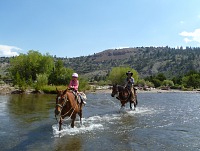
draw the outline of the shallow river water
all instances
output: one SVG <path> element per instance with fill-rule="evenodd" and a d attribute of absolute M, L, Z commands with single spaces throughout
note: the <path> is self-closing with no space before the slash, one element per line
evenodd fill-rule
<path fill-rule="evenodd" d="M 200 93 L 138 93 L 138 99 L 139 103 L 135 111 L 130 111 L 128 103 L 124 109 L 120 109 L 120 105 L 117 99 L 112 97 L 108 94 L 98 93 L 99 94 L 89 93 L 87 96 L 87 104 L 83 109 L 83 125 L 80 125 L 78 116 L 75 124 L 75 128 L 70 128 L 70 120 L 66 120 L 64 123 L 63 129 L 60 133 L 58 130 L 58 125 L 54 117 L 55 95 L 4 95 L 0 96 L 0 150 L 21 151 L 47 151 L 112 151 L 110 150 L 121 151 L 190 151 L 200 150 Z"/>

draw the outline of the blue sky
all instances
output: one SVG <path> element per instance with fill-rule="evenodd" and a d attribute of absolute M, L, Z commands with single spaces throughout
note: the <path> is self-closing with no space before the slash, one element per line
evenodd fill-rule
<path fill-rule="evenodd" d="M 200 0 L 56 0 L 0 0 L 0 56 L 10 56 L 17 55 L 20 53 L 26 53 L 30 50 L 36 50 L 43 54 L 49 53 L 51 55 L 55 55 L 58 57 L 75 57 L 91 55 L 107 49 L 114 48 L 152 46 L 168 46 L 172 47 L 183 46 L 200 47 Z"/>

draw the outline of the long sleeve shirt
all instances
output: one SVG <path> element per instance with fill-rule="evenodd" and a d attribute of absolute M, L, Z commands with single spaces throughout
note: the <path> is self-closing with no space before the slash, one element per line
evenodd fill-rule
<path fill-rule="evenodd" d="M 71 80 L 69 84 L 69 88 L 74 88 L 74 90 L 78 91 L 79 83 L 79 81 L 77 80 Z"/>

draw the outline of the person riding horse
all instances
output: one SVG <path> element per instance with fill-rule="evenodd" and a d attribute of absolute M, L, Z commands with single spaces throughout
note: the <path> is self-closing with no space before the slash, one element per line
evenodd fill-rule
<path fill-rule="evenodd" d="M 73 91 L 75 96 L 79 98 L 78 99 L 79 103 L 87 104 L 86 103 L 81 97 L 82 96 L 78 94 L 81 92 L 78 92 L 79 82 L 78 78 L 78 74 L 77 73 L 73 73 L 72 75 L 72 79 L 71 79 L 69 84 L 68 87 L 70 89 Z"/>
<path fill-rule="evenodd" d="M 133 103 L 134 99 L 134 98 L 136 94 L 135 90 L 136 92 L 136 90 L 133 85 L 134 85 L 134 78 L 132 77 L 133 73 L 130 71 L 129 71 L 126 73 L 127 77 L 125 82 L 125 86 L 130 92 L 130 99 Z"/>

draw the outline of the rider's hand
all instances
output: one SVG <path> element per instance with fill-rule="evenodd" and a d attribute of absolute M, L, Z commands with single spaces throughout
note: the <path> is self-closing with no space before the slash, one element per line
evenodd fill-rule
<path fill-rule="evenodd" d="M 74 86 L 70 86 L 69 90 L 70 88 L 70 90 L 74 90 Z"/>

